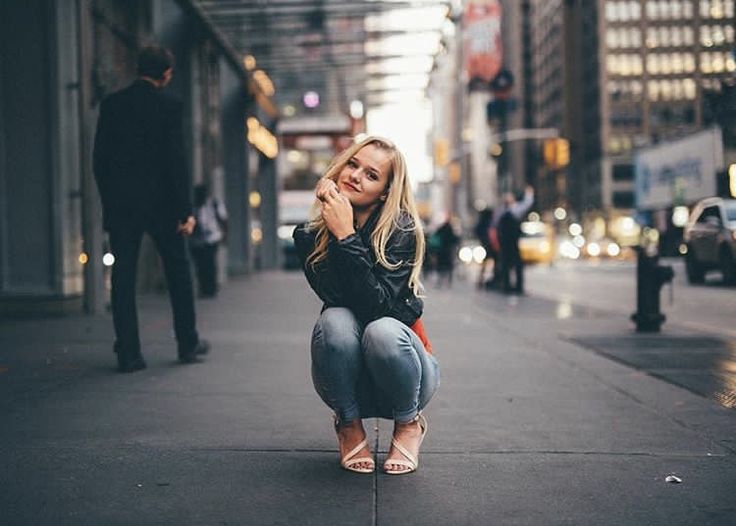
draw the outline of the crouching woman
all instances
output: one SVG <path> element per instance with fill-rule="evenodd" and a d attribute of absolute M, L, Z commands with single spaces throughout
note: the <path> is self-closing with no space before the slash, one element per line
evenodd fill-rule
<path fill-rule="evenodd" d="M 424 252 L 424 238 L 402 153 L 387 139 L 369 136 L 336 156 L 317 185 L 313 220 L 295 228 L 294 240 L 308 283 L 325 304 L 313 330 L 311 344 L 312 376 L 316 392 L 334 412 L 342 468 L 359 473 L 372 473 L 375 464 L 361 419 L 377 417 L 394 420 L 392 444 L 382 467 L 387 474 L 407 474 L 417 469 L 419 449 L 427 430 L 427 422 L 421 413 L 439 385 L 439 366 L 426 339 L 420 317 L 423 310 L 419 278 Z"/>

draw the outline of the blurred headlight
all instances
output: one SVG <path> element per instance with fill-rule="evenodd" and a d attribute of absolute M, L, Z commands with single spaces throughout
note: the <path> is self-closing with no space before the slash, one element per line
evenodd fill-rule
<path fill-rule="evenodd" d="M 607 254 L 611 257 L 615 257 L 619 255 L 621 251 L 619 245 L 615 243 L 609 243 L 606 250 Z"/>
<path fill-rule="evenodd" d="M 560 246 L 560 254 L 564 257 L 571 259 L 578 259 L 580 255 L 580 251 L 572 242 L 568 241 L 564 241 Z"/>
<path fill-rule="evenodd" d="M 581 248 L 585 245 L 585 240 L 583 236 L 581 235 L 577 235 L 573 238 L 572 242 L 576 248 L 580 249 Z"/>
<path fill-rule="evenodd" d="M 587 250 L 586 248 L 588 255 L 589 255 L 593 257 L 597 257 L 600 255 L 601 251 L 600 246 L 597 242 L 592 242 L 587 245 Z"/>
<path fill-rule="evenodd" d="M 686 255 L 688 251 L 688 248 L 686 244 L 685 243 L 681 243 L 678 248 L 679 253 L 682 255 Z"/>
<path fill-rule="evenodd" d="M 462 247 L 459 251 L 458 256 L 460 260 L 464 263 L 468 264 L 468 263 L 472 262 L 473 258 L 473 250 L 469 247 Z"/>
<path fill-rule="evenodd" d="M 472 250 L 472 258 L 475 262 L 479 264 L 483 262 L 485 259 L 486 255 L 486 251 L 482 246 L 478 245 L 479 246 L 475 246 Z"/>

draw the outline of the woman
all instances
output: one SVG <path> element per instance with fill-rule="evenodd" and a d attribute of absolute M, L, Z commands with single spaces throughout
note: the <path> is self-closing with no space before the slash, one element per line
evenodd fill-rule
<path fill-rule="evenodd" d="M 419 279 L 424 251 L 424 238 L 407 174 L 403 155 L 386 139 L 369 136 L 346 149 L 335 158 L 317 185 L 313 220 L 295 228 L 294 239 L 308 282 L 325 304 L 314 328 L 311 345 L 313 382 L 320 397 L 334 411 L 342 468 L 359 473 L 372 473 L 375 467 L 362 423 L 362 418 L 381 417 L 394 420 L 393 441 L 383 466 L 387 474 L 404 474 L 417 470 L 420 445 L 427 431 L 427 424 L 420 412 L 430 400 L 439 383 L 439 368 L 421 328 L 422 300 L 418 297 L 421 286 Z"/>

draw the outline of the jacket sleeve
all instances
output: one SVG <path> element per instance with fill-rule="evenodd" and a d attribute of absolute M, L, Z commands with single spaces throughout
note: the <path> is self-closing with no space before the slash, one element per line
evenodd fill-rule
<path fill-rule="evenodd" d="M 340 273 L 343 294 L 348 305 L 358 318 L 365 323 L 390 314 L 397 302 L 401 300 L 402 293 L 406 290 L 412 269 L 416 241 L 414 230 L 398 228 L 393 233 L 386 246 L 386 257 L 391 264 L 400 264 L 395 270 L 387 269 L 379 263 L 373 264 L 370 255 L 371 248 L 366 246 L 359 235 L 353 234 L 342 240 L 331 239 L 328 250 L 335 260 Z"/>
<path fill-rule="evenodd" d="M 179 220 L 184 221 L 193 213 L 190 191 L 190 183 L 184 151 L 184 145 L 182 107 L 181 102 L 170 99 L 165 130 L 164 142 L 166 150 L 165 161 L 168 181 L 172 190 L 173 208 Z"/>
<path fill-rule="evenodd" d="M 316 231 L 309 231 L 306 224 L 300 224 L 295 229 L 293 235 L 296 251 L 306 278 L 310 286 L 322 301 L 328 306 L 342 306 L 342 294 L 338 279 L 338 273 L 335 268 L 335 262 L 328 250 L 328 258 L 315 265 L 307 264 L 307 259 L 314 249 L 316 238 Z"/>

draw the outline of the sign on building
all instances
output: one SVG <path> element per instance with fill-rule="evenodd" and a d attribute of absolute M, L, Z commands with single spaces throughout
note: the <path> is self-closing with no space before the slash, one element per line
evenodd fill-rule
<path fill-rule="evenodd" d="M 469 81 L 481 81 L 488 83 L 494 79 L 500 70 L 503 58 L 502 49 L 501 20 L 501 6 L 499 0 L 470 0 L 466 5 L 463 22 L 465 26 L 464 35 L 464 45 L 465 65 Z"/>
<path fill-rule="evenodd" d="M 720 128 L 715 127 L 689 136 L 679 140 L 663 143 L 653 147 L 639 150 L 635 155 L 636 199 L 637 208 L 641 210 L 661 208 L 675 205 L 688 204 L 703 198 L 716 195 L 717 172 L 724 168 L 724 159 L 722 137 Z"/>

